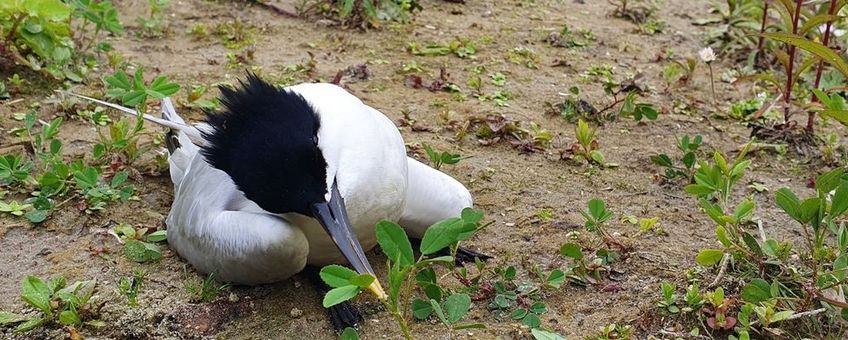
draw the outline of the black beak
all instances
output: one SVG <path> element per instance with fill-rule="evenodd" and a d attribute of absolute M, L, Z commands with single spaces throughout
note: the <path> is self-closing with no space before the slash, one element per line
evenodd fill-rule
<path fill-rule="evenodd" d="M 344 201 L 340 194 L 336 183 L 334 182 L 331 189 L 331 198 L 329 202 L 314 203 L 311 207 L 314 216 L 321 224 L 337 246 L 343 255 L 359 274 L 368 274 L 377 278 L 365 255 L 364 251 L 353 230 L 348 218 Z M 379 298 L 383 299 L 387 296 L 376 279 L 368 288 Z"/>

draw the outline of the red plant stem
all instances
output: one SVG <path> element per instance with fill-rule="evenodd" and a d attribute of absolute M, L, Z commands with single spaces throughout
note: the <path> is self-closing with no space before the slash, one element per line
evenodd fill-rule
<path fill-rule="evenodd" d="M 794 78 L 793 77 L 794 62 L 796 53 L 796 48 L 794 45 L 790 45 L 789 50 L 789 60 L 786 73 L 787 81 L 784 96 L 784 123 L 788 123 L 791 116 L 790 110 L 791 94 Z M 793 35 L 797 35 L 798 25 L 800 17 L 803 0 L 797 0 L 793 20 L 792 31 Z"/>
<path fill-rule="evenodd" d="M 817 67 L 815 80 L 813 88 L 819 88 L 824 66 L 823 60 L 819 60 Z M 829 47 L 829 42 L 831 35 L 831 30 L 833 21 L 828 21 L 827 23 L 822 42 L 824 46 Z M 809 133 L 813 131 L 816 112 L 812 110 L 808 112 L 808 119 L 806 128 Z M 838 0 L 831 0 L 830 7 L 828 13 L 830 15 L 834 15 L 837 6 Z M 813 96 L 812 101 L 813 103 L 817 103 L 819 101 L 817 96 Z"/>
<path fill-rule="evenodd" d="M 761 25 L 760 34 L 765 33 L 767 22 L 768 13 L 769 5 L 770 1 L 766 0 L 764 3 L 762 18 Z M 764 46 L 765 37 L 761 35 L 759 38 L 758 44 L 757 57 L 761 54 Z"/>

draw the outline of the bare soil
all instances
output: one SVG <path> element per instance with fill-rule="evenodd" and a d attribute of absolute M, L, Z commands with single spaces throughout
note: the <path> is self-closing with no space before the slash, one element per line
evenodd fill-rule
<path fill-rule="evenodd" d="M 661 186 L 654 177 L 661 172 L 648 158 L 658 153 L 676 154 L 676 136 L 702 134 L 707 148 L 731 152 L 747 141 L 750 130 L 738 122 L 705 118 L 714 112 L 706 68 L 699 69 L 690 84 L 667 91 L 660 74 L 665 63 L 656 61 L 670 49 L 677 55 L 696 56 L 708 28 L 691 25 L 694 18 L 707 15 L 711 1 L 667 1 L 656 16 L 669 23 L 664 32 L 651 36 L 638 33 L 636 24 L 612 16 L 613 7 L 605 1 L 544 0 L 470 0 L 465 4 L 426 0 L 413 23 L 364 32 L 334 28 L 319 20 L 290 18 L 237 1 L 174 0 L 168 10 L 169 32 L 162 38 L 136 38 L 135 17 L 147 14 L 146 1 L 129 0 L 116 3 L 128 33 L 109 40 L 127 61 L 146 67 L 148 75 L 165 74 L 182 85 L 233 82 L 245 75 L 245 67 L 228 68 L 227 53 L 242 53 L 227 49 L 215 35 L 197 41 L 188 31 L 198 23 L 214 30 L 215 24 L 239 21 L 254 29 L 254 59 L 248 67 L 271 78 L 282 75 L 285 66 L 308 62 L 310 52 L 317 62 L 313 78 L 328 81 L 346 67 L 366 63 L 372 77 L 361 82 L 345 78 L 341 82 L 353 93 L 397 122 L 405 112 L 432 131 L 413 132 L 408 126 L 400 128 L 407 144 L 422 144 L 472 157 L 442 169 L 467 185 L 493 225 L 465 245 L 495 257 L 493 265 L 537 264 L 547 271 L 565 265 L 557 251 L 569 232 L 583 231 L 580 213 L 590 198 L 603 198 L 616 214 L 659 218 L 667 236 L 648 233 L 633 238 L 639 227 L 617 221 L 612 227 L 634 250 L 613 268 L 624 273 L 620 280 L 587 287 L 567 286 L 545 297 L 549 311 L 543 315 L 543 324 L 572 339 L 596 334 L 602 326 L 614 322 L 634 324 L 641 339 L 668 324 L 653 313 L 663 280 L 682 282 L 699 249 L 714 246 L 714 225 L 696 207 L 696 200 L 683 192 L 680 185 Z M 100 214 L 86 215 L 71 202 L 38 227 L 3 215 L 0 224 L 0 310 L 21 311 L 20 282 L 27 275 L 51 276 L 61 274 L 71 280 L 98 279 L 97 301 L 104 301 L 100 317 L 108 326 L 100 330 L 84 328 L 81 333 L 92 338 L 126 339 L 207 338 L 234 339 L 310 339 L 335 338 L 320 304 L 321 296 L 301 277 L 262 287 L 232 287 L 213 303 L 191 304 L 184 284 L 202 277 L 166 247 L 162 261 L 138 265 L 121 256 L 121 245 L 105 231 L 120 222 L 149 226 L 162 226 L 173 195 L 167 172 L 148 173 L 141 165 L 133 178 L 139 200 L 111 206 Z M 646 100 L 663 109 L 659 120 L 642 124 L 622 118 L 599 129 L 600 149 L 618 168 L 604 169 L 560 160 L 558 151 L 574 142 L 574 126 L 558 116 L 546 115 L 544 102 L 560 102 L 570 86 L 580 86 L 587 100 L 600 107 L 609 102 L 598 84 L 580 82 L 580 74 L 592 65 L 614 65 L 617 79 L 641 72 L 649 89 Z M 535 122 L 556 135 L 546 152 L 523 154 L 506 143 L 483 147 L 471 136 L 458 140 L 443 117 L 461 122 L 474 115 L 501 114 L 526 122 Z M 466 89 L 470 66 L 486 66 L 484 92 L 500 90 L 488 82 L 488 73 L 501 72 L 509 78 L 504 89 L 515 95 L 504 108 L 470 97 L 460 103 L 449 93 L 406 87 L 402 66 L 414 62 L 426 69 L 428 79 L 437 78 L 443 66 L 451 81 Z M 808 195 L 807 181 L 823 169 L 818 162 L 766 153 L 753 154 L 754 168 L 744 179 L 745 184 L 756 181 L 774 190 L 784 185 Z M 529 329 L 510 319 L 498 320 L 483 303 L 474 306 L 469 321 L 485 323 L 486 329 L 447 333 L 439 323 L 413 322 L 413 333 L 420 339 L 529 338 Z M 416 56 L 406 51 L 407 43 L 448 42 L 455 37 L 492 40 L 480 46 L 474 60 L 452 56 Z M 402 337 L 390 315 L 367 296 L 356 301 L 366 316 L 359 334 L 366 339 Z M 755 194 L 758 215 L 770 237 L 796 239 L 800 230 L 778 211 L 770 193 Z M 7 131 L 22 124 L 11 117 L 46 98 L 48 90 L 34 89 L 20 100 L 0 105 L 0 145 L 13 147 L 18 140 Z M 96 127 L 82 120 L 69 120 L 60 133 L 69 157 L 84 157 L 97 140 Z M 551 47 L 541 40 L 567 23 L 573 29 L 591 29 L 599 39 L 588 47 L 572 49 Z M 137 307 L 128 307 L 116 289 L 119 278 L 131 275 L 133 268 L 148 272 Z M 717 81 L 718 109 L 726 111 L 731 101 L 755 96 L 750 87 Z M 508 51 L 517 47 L 531 48 L 539 57 L 538 70 L 508 61 Z M 0 337 L 15 339 L 65 338 L 66 331 L 49 327 L 21 336 L 0 329 Z M 104 68 L 76 91 L 91 93 L 102 90 L 99 77 L 112 72 Z M 554 210 L 554 221 L 541 221 L 536 214 L 542 207 Z M 42 120 L 59 114 L 51 104 L 41 107 Z M 383 270 L 381 254 L 371 251 L 370 260 Z M 200 119 L 200 111 L 181 108 L 190 119 Z M 677 101 L 691 104 L 687 112 L 674 110 Z M 716 64 L 719 75 L 733 65 Z M 294 1 L 279 1 L 278 6 L 292 8 Z M 552 66 L 558 60 L 567 66 Z"/>

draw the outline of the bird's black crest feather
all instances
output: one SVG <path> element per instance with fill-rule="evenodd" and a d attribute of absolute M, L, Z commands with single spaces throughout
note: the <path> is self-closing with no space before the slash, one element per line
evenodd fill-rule
<path fill-rule="evenodd" d="M 212 127 L 212 131 L 204 134 L 207 144 L 200 150 L 211 165 L 227 173 L 247 198 L 252 200 L 265 210 L 275 213 L 295 212 L 310 215 L 310 204 L 324 201 L 326 190 L 326 162 L 317 145 L 317 132 L 320 127 L 319 118 L 312 106 L 300 95 L 265 82 L 254 74 L 248 74 L 246 81 L 241 81 L 238 90 L 220 86 L 222 108 L 219 112 L 206 111 L 206 122 Z"/>

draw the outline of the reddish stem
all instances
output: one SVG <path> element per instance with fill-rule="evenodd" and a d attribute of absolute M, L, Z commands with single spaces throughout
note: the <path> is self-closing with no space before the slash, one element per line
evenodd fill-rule
<path fill-rule="evenodd" d="M 794 79 L 793 78 L 794 61 L 796 54 L 796 47 L 793 45 L 789 45 L 789 59 L 786 76 L 787 76 L 787 81 L 784 96 L 784 123 L 788 123 L 791 116 L 790 110 L 791 94 Z M 792 31 L 793 35 L 797 35 L 798 25 L 800 17 L 803 0 L 797 0 L 793 20 Z"/>
<path fill-rule="evenodd" d="M 766 0 L 764 3 L 762 18 L 761 25 L 760 34 L 758 45 L 757 57 L 761 54 L 764 46 L 765 37 L 762 34 L 765 33 L 767 22 L 768 13 L 769 5 L 770 1 Z"/>
<path fill-rule="evenodd" d="M 818 62 L 815 80 L 813 88 L 819 88 L 820 82 L 822 75 L 824 66 L 823 59 Z M 826 27 L 822 41 L 824 46 L 829 47 L 829 42 L 831 35 L 831 30 L 833 21 L 827 21 Z M 806 128 L 808 132 L 813 132 L 815 118 L 816 112 L 811 110 L 808 114 L 808 119 Z M 828 13 L 830 15 L 834 15 L 836 10 L 838 0 L 831 0 L 831 1 Z M 817 103 L 819 101 L 817 96 L 813 96 L 812 101 L 813 103 Z"/>

